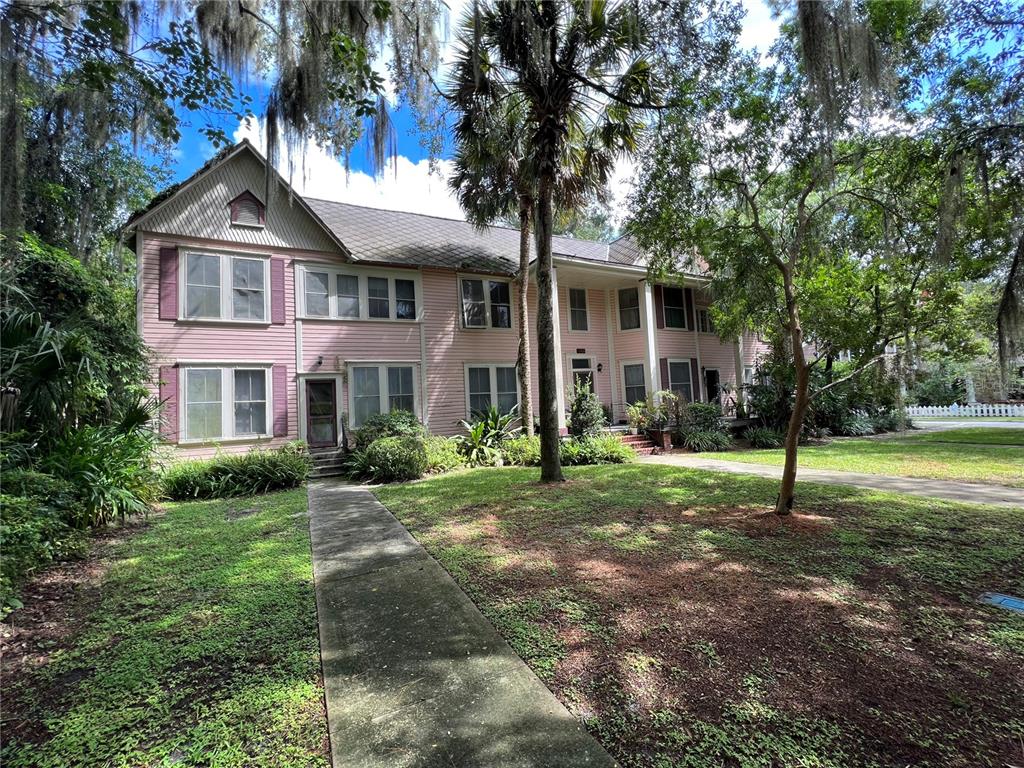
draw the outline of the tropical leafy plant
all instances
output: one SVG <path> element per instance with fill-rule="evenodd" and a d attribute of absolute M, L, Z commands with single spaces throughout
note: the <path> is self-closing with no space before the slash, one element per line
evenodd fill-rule
<path fill-rule="evenodd" d="M 680 435 L 680 441 L 682 446 L 694 452 L 706 452 L 725 451 L 731 449 L 732 441 L 727 432 L 716 430 L 693 430 L 683 431 Z"/>
<path fill-rule="evenodd" d="M 784 443 L 784 434 L 778 430 L 767 427 L 750 427 L 744 432 L 744 437 L 753 449 L 774 449 L 781 448 Z"/>
<path fill-rule="evenodd" d="M 519 433 L 521 428 L 513 426 L 518 416 L 518 407 L 513 407 L 507 414 L 502 414 L 495 406 L 491 406 L 487 411 L 481 414 L 477 420 L 470 422 L 464 420 L 460 422 L 466 433 L 457 437 L 462 451 L 470 465 L 492 465 L 501 462 L 502 457 L 501 450 L 504 443 Z"/>

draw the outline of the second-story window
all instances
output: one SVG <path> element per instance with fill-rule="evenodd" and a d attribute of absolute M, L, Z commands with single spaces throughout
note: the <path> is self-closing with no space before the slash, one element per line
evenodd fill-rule
<path fill-rule="evenodd" d="M 464 328 L 512 328 L 512 317 L 510 287 L 508 281 L 498 280 L 485 280 L 481 278 L 461 278 L 461 291 L 463 323 Z"/>
<path fill-rule="evenodd" d="M 685 297 L 683 288 L 664 286 L 663 291 L 664 317 L 666 328 L 686 329 Z"/>
<path fill-rule="evenodd" d="M 704 333 L 714 333 L 715 331 L 709 309 L 697 309 L 697 327 L 699 332 Z"/>
<path fill-rule="evenodd" d="M 417 321 L 418 307 L 420 287 L 416 278 L 400 277 L 385 271 L 367 274 L 362 268 L 350 267 L 337 268 L 317 266 L 301 266 L 295 275 L 299 294 L 296 299 L 299 317 L 350 320 L 380 320 Z"/>
<path fill-rule="evenodd" d="M 369 304 L 369 317 L 378 319 L 390 317 L 390 307 L 388 282 L 387 278 L 368 277 L 367 281 L 367 285 Z"/>
<path fill-rule="evenodd" d="M 184 318 L 200 320 L 223 320 L 265 322 L 267 318 L 267 279 L 268 262 L 267 258 L 190 252 L 185 255 L 184 301 L 182 308 Z"/>
<path fill-rule="evenodd" d="M 570 330 L 575 331 L 588 331 L 587 293 L 585 289 L 569 288 L 569 305 L 570 313 L 569 322 Z"/>
<path fill-rule="evenodd" d="M 639 295 L 639 289 L 634 287 L 621 289 L 618 292 L 620 330 L 627 330 L 638 329 L 641 327 L 640 318 Z"/>

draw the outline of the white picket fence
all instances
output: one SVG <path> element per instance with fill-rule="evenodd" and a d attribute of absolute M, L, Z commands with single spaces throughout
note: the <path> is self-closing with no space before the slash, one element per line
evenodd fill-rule
<path fill-rule="evenodd" d="M 907 408 L 907 412 L 910 417 L 972 417 L 976 418 L 995 417 L 1024 417 L 1024 406 L 1008 404 L 992 404 L 960 405 L 954 404 L 950 406 L 911 406 Z"/>

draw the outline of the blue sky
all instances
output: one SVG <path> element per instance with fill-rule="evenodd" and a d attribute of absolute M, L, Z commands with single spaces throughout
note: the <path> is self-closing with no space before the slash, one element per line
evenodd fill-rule
<path fill-rule="evenodd" d="M 450 169 L 447 150 L 433 167 L 420 142 L 413 119 L 406 109 L 393 110 L 397 155 L 392 166 L 378 178 L 371 175 L 364 146 L 357 146 L 349 158 L 349 172 L 341 163 L 310 142 L 302 158 L 296 158 L 294 165 L 301 169 L 290 180 L 300 194 L 358 204 L 462 219 L 461 210 L 448 189 L 444 178 Z M 174 181 L 188 177 L 215 153 L 215 149 L 199 131 L 206 123 L 205 116 L 183 113 L 182 136 L 175 150 L 172 171 Z M 777 35 L 778 23 L 763 0 L 743 0 L 747 11 L 740 44 L 765 52 Z M 634 169 L 630 161 L 622 161 L 616 169 L 611 185 L 613 209 L 620 208 L 630 188 Z M 226 119 L 218 125 L 235 141 L 245 137 L 263 150 L 259 124 L 240 125 L 233 119 Z M 245 91 L 254 98 L 253 111 L 259 116 L 266 97 L 266 85 L 256 82 Z M 451 10 L 451 18 L 458 18 L 468 0 L 446 0 Z M 448 48 L 442 52 L 442 62 L 447 58 Z M 281 172 L 288 176 L 286 167 L 280 167 Z"/>

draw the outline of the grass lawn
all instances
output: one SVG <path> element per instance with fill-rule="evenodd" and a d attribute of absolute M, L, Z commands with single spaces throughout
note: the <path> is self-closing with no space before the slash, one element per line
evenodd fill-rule
<path fill-rule="evenodd" d="M 765 479 L 646 464 L 569 468 L 565 485 L 537 486 L 535 469 L 475 469 L 375 492 L 446 568 L 516 650 L 623 766 L 733 766 L 974 766 L 1024 763 L 1024 616 L 976 602 L 983 590 L 1024 594 L 1024 510 L 951 504 L 836 486 L 802 486 L 798 513 L 784 520 L 767 513 L 777 485 Z"/>
<path fill-rule="evenodd" d="M 5 768 L 63 766 L 328 766 L 329 758 L 304 489 L 249 499 L 173 504 L 139 531 L 102 537 L 88 561 L 52 570 L 26 587 L 26 608 L 16 612 L 6 621 L 2 761 Z"/>
<path fill-rule="evenodd" d="M 1024 487 L 1024 430 L 1008 428 L 964 428 L 902 437 L 834 440 L 825 445 L 800 447 L 799 464 L 804 467 L 888 475 L 929 478 Z M 743 450 L 720 454 L 721 458 L 742 462 L 778 465 L 784 464 L 784 450 Z"/>

